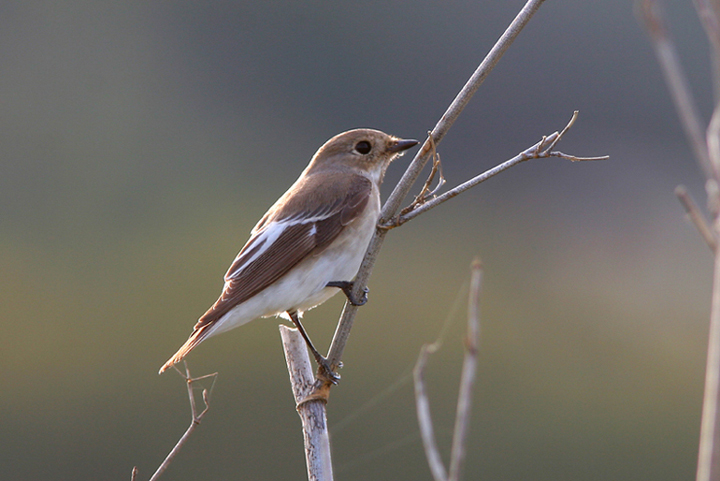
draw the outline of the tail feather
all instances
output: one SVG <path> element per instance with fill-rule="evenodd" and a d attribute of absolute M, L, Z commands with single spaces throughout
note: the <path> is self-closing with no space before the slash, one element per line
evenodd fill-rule
<path fill-rule="evenodd" d="M 175 364 L 183 360 L 186 355 L 199 344 L 209 335 L 211 326 L 212 328 L 214 324 L 207 324 L 193 331 L 193 332 L 185 343 L 181 347 L 159 370 L 159 374 L 161 374 Z"/>

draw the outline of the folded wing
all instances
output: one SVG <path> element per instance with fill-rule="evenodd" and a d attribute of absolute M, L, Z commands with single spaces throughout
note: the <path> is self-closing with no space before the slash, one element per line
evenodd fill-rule
<path fill-rule="evenodd" d="M 195 331 L 219 320 L 233 308 L 255 295 L 278 280 L 309 255 L 319 253 L 336 239 L 343 229 L 362 213 L 366 207 L 372 191 L 372 184 L 367 178 L 357 175 L 350 178 L 345 174 L 339 178 L 333 189 L 319 189 L 326 194 L 315 195 L 304 209 L 285 209 L 274 207 L 258 225 L 250 239 L 237 256 L 225 276 L 225 285 L 221 296 L 216 302 L 197 322 Z M 312 192 L 318 187 L 310 177 L 302 187 Z"/>

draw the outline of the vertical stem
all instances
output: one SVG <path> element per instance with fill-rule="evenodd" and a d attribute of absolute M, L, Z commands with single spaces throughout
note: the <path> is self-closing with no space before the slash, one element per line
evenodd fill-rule
<path fill-rule="evenodd" d="M 422 346 L 417 362 L 413 371 L 416 403 L 416 409 L 421 436 L 426 456 L 434 481 L 447 481 L 447 474 L 438 449 L 435 437 L 428 396 L 425 388 L 424 375 L 425 366 L 429 355 L 437 349 L 438 344 L 430 344 Z"/>
<path fill-rule="evenodd" d="M 299 415 L 301 419 L 303 432 L 308 476 L 308 481 L 332 481 L 333 477 L 326 414 L 326 401 L 322 399 L 307 399 L 314 390 L 314 378 L 310 360 L 305 343 L 298 330 L 280 324 L 280 331 L 293 393 Z"/>
<path fill-rule="evenodd" d="M 708 481 L 720 479 L 720 429 L 718 415 L 718 402 L 720 398 L 720 265 L 720 255 L 715 254 L 713 292 L 712 301 L 705 382 L 698 461 L 697 481 Z M 714 224 L 716 234 L 720 232 L 720 218 L 716 218 Z"/>
<path fill-rule="evenodd" d="M 463 363 L 452 443 L 448 481 L 458 481 L 461 477 L 466 451 L 466 442 L 470 419 L 473 390 L 475 383 L 479 343 L 480 323 L 480 315 L 479 302 L 482 277 L 482 264 L 477 257 L 473 262 L 471 268 L 471 280 L 468 304 L 467 336 L 465 340 L 465 354 Z"/>

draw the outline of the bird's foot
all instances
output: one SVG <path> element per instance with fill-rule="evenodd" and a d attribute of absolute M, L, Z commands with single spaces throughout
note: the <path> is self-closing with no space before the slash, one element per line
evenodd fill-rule
<path fill-rule="evenodd" d="M 339 374 L 333 371 L 332 366 L 328 359 L 321 356 L 318 356 L 315 358 L 318 365 L 317 379 L 323 382 L 323 384 L 330 384 L 337 385 L 341 377 Z M 341 362 L 338 366 L 338 368 L 342 367 Z"/>
<path fill-rule="evenodd" d="M 336 287 L 341 289 L 346 296 L 349 302 L 354 306 L 361 306 L 367 303 L 369 290 L 368 287 L 364 287 L 361 295 L 359 299 L 353 295 L 354 282 L 350 281 L 334 281 L 327 283 L 326 287 Z"/>

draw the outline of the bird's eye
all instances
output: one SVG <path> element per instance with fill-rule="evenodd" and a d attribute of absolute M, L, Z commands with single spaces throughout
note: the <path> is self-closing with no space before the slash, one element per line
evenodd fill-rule
<path fill-rule="evenodd" d="M 359 153 L 364 155 L 369 153 L 370 152 L 372 148 L 371 144 L 367 141 L 362 141 L 358 142 L 355 146 L 355 150 Z"/>

